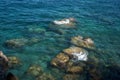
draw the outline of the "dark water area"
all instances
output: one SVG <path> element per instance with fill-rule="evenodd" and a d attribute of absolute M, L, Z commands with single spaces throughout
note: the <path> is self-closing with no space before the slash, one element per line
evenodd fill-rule
<path fill-rule="evenodd" d="M 28 67 L 32 64 L 38 64 L 43 68 L 45 72 L 52 73 L 53 73 L 50 65 L 49 65 L 52 58 L 53 58 L 64 49 L 69 47 L 71 46 L 70 41 L 71 37 L 73 37 L 79 35 L 86 37 L 89 37 L 93 39 L 96 47 L 98 49 L 93 53 L 89 55 L 95 55 L 99 60 L 101 64 L 101 65 L 98 66 L 105 66 L 109 65 L 111 67 L 104 67 L 104 71 L 103 72 L 104 78 L 101 80 L 120 80 L 120 76 L 119 78 L 120 72 L 120 34 L 120 1 L 118 0 L 0 0 L 0 50 L 2 50 L 5 54 L 9 56 L 10 55 L 19 57 L 23 65 L 22 66 L 11 69 L 10 68 L 10 72 L 12 72 L 20 78 L 20 80 L 34 80 L 36 79 L 29 77 L 31 76 L 26 76 L 25 72 L 27 71 Z M 56 28 L 52 28 L 50 27 L 54 25 L 51 25 L 52 21 L 61 19 L 65 18 L 69 18 L 70 17 L 74 17 L 77 21 L 75 29 L 69 29 L 59 28 L 61 29 Z M 4 45 L 4 44 L 7 40 L 14 39 L 21 39 L 21 38 L 30 40 L 32 39 L 36 39 L 39 41 L 35 42 L 30 42 L 22 47 L 23 48 L 9 48 Z M 57 79 L 63 80 L 61 79 L 64 74 L 65 74 L 63 71 L 59 71 L 61 72 L 55 76 L 54 74 L 54 77 L 60 77 Z M 82 76 L 81 76 L 79 80 L 91 80 L 84 75 Z"/>

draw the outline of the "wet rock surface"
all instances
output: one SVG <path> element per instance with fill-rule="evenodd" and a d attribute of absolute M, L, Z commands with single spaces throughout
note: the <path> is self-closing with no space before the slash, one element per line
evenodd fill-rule
<path fill-rule="evenodd" d="M 47 31 L 43 28 L 28 28 L 28 31 L 32 33 L 45 33 Z"/>
<path fill-rule="evenodd" d="M 5 42 L 5 46 L 9 47 L 10 48 L 18 48 L 23 46 L 29 41 L 26 39 L 22 38 L 20 39 L 14 39 L 8 40 Z"/>
<path fill-rule="evenodd" d="M 62 51 L 62 52 L 57 55 L 56 56 L 56 57 L 52 59 L 51 64 L 56 67 L 59 68 L 63 69 L 67 74 L 63 77 L 63 80 L 79 80 L 80 78 L 80 74 L 82 74 L 86 73 L 88 74 L 85 74 L 90 76 L 90 79 L 95 80 L 101 80 L 101 73 L 99 71 L 99 61 L 96 57 L 92 55 L 93 56 L 87 56 L 91 54 L 85 49 L 89 48 L 90 49 L 94 49 L 94 43 L 91 38 L 85 38 L 85 39 L 81 36 L 75 36 L 77 37 L 73 37 L 71 41 L 72 44 L 74 44 L 74 46 L 72 46 L 63 50 Z"/>
<path fill-rule="evenodd" d="M 83 47 L 91 49 L 94 49 L 95 48 L 94 43 L 94 41 L 90 38 L 84 38 L 81 36 L 76 36 L 71 38 L 71 43 L 77 46 Z"/>
<path fill-rule="evenodd" d="M 67 74 L 63 76 L 63 80 L 80 80 L 80 76 L 75 74 Z"/>
<path fill-rule="evenodd" d="M 43 73 L 43 74 L 38 76 L 36 79 L 37 80 L 56 80 L 51 74 L 47 73 Z"/>
<path fill-rule="evenodd" d="M 21 48 L 27 45 L 29 45 L 39 42 L 41 39 L 37 37 L 33 37 L 28 39 L 24 38 L 20 38 L 7 40 L 4 44 L 7 48 L 16 48 L 14 49 L 18 48 Z"/>
<path fill-rule="evenodd" d="M 82 61 L 86 61 L 87 59 L 88 52 L 84 49 L 79 47 L 72 47 L 65 49 L 62 51 L 71 57 L 73 61 L 77 61 L 81 60 Z"/>
<path fill-rule="evenodd" d="M 8 56 L 8 60 L 10 60 L 8 62 L 9 68 L 13 68 L 21 66 L 22 64 L 19 58 L 15 56 Z"/>
<path fill-rule="evenodd" d="M 57 55 L 51 62 L 52 65 L 56 67 L 62 67 L 62 68 L 66 67 L 66 64 L 69 60 L 69 56 L 64 53 L 61 53 Z"/>
<path fill-rule="evenodd" d="M 42 66 L 36 65 L 32 65 L 28 68 L 27 73 L 28 75 L 37 76 L 41 75 L 43 71 L 41 67 Z"/>
<path fill-rule="evenodd" d="M 83 72 L 83 68 L 80 66 L 70 66 L 72 67 L 68 67 L 67 72 L 72 73 L 82 73 Z"/>

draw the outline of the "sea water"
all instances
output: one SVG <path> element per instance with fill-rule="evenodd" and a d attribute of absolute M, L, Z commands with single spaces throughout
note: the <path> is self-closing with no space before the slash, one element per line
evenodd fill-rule
<path fill-rule="evenodd" d="M 53 58 L 64 49 L 69 47 L 70 46 L 71 46 L 70 42 L 70 38 L 79 35 L 92 38 L 94 41 L 97 49 L 99 49 L 97 53 L 97 51 L 92 55 L 98 56 L 96 57 L 100 60 L 101 64 L 109 65 L 116 64 L 120 64 L 120 11 L 120 1 L 118 0 L 0 0 L 0 50 L 1 50 L 7 55 L 11 55 L 19 57 L 23 65 L 20 67 L 13 69 L 9 70 L 12 72 L 20 78 L 20 80 L 30 80 L 30 77 L 26 77 L 25 73 L 30 65 L 33 64 L 40 64 L 42 67 L 46 72 L 52 73 L 53 72 L 49 69 L 49 65 L 52 58 Z M 25 45 L 24 47 L 15 49 L 9 48 L 7 48 L 4 44 L 6 40 L 15 39 L 17 38 L 23 38 L 27 39 L 36 38 L 40 40 L 36 43 L 33 43 Z M 74 29 L 63 29 L 61 28 L 59 29 L 51 27 L 51 23 L 55 20 L 61 20 L 59 19 L 70 18 L 68 17 L 72 17 L 76 19 L 76 28 Z M 104 78 L 106 80 L 111 80 L 115 77 L 115 79 L 113 80 L 119 80 L 118 75 L 113 75 L 112 79 Z M 107 72 L 105 73 L 109 75 L 105 77 L 108 77 L 113 73 L 108 69 L 108 74 Z M 61 77 L 63 73 L 62 72 L 57 75 Z M 112 71 L 116 70 L 115 66 Z M 120 67 L 117 69 L 120 70 Z M 117 73 L 119 72 L 114 72 Z"/>

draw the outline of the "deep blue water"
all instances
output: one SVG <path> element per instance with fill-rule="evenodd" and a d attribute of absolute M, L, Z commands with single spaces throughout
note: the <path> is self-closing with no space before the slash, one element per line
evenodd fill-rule
<path fill-rule="evenodd" d="M 20 79 L 21 80 L 27 80 L 27 78 L 25 79 L 24 73 L 30 64 L 40 64 L 46 71 L 50 71 L 49 70 L 47 65 L 54 56 L 64 49 L 69 47 L 70 38 L 77 35 L 81 35 L 85 37 L 91 37 L 94 41 L 97 48 L 105 52 L 103 53 L 96 53 L 95 55 L 100 59 L 101 63 L 106 64 L 112 62 L 116 64 L 120 64 L 120 34 L 120 0 L 0 0 L 0 50 L 1 50 L 7 55 L 15 55 L 19 57 L 22 61 L 24 65 L 22 67 L 10 70 L 12 71 L 17 75 L 19 75 Z M 4 46 L 5 41 L 10 39 L 14 39 L 15 38 L 25 38 L 27 39 L 36 38 L 40 40 L 39 42 L 30 44 L 29 45 L 25 45 L 24 48 L 15 49 L 11 49 Z M 60 31 L 56 29 L 50 28 L 51 24 L 51 22 L 58 19 L 69 18 L 69 17 L 73 17 L 77 20 L 76 29 L 60 29 Z M 43 30 L 40 32 L 31 32 L 30 29 L 36 29 L 38 28 Z M 65 33 L 61 35 L 61 31 Z"/>

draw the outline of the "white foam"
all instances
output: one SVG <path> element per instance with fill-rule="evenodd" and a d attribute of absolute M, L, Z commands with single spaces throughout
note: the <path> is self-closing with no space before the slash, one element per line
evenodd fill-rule
<path fill-rule="evenodd" d="M 78 53 L 72 53 L 73 57 L 73 60 L 76 61 L 87 61 L 88 57 L 88 52 L 86 51 Z"/>
<path fill-rule="evenodd" d="M 69 24 L 70 22 L 70 20 L 68 19 L 63 20 L 57 21 L 58 20 L 53 21 L 54 23 L 55 24 L 60 25 L 65 24 Z"/>

